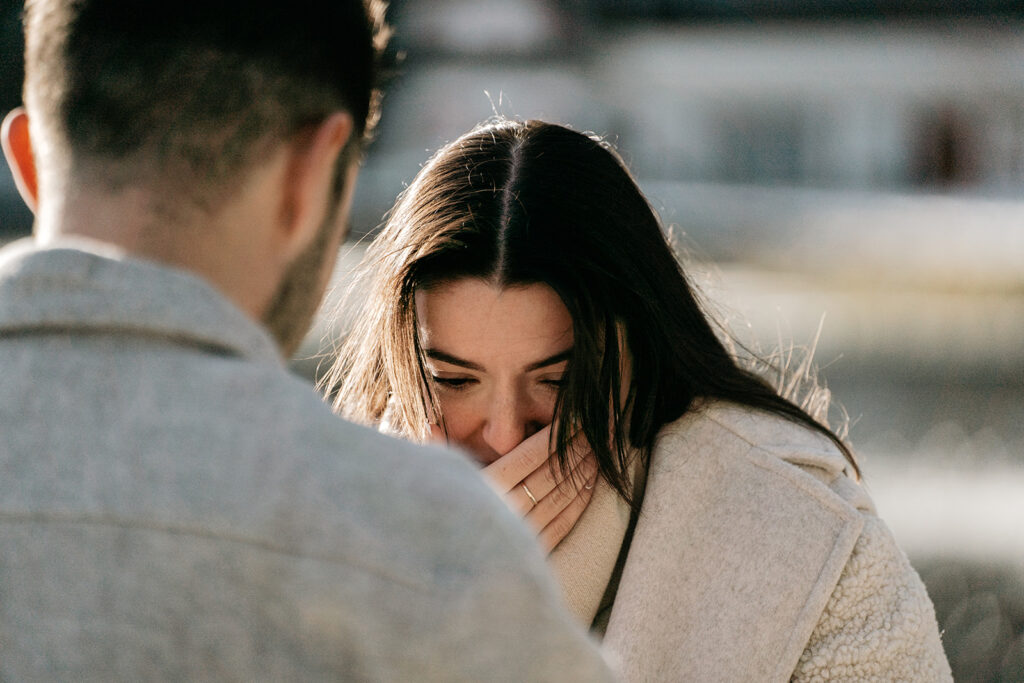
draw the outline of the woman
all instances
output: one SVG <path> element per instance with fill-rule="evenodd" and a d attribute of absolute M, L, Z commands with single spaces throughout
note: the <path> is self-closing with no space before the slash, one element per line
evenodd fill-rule
<path fill-rule="evenodd" d="M 364 304 L 329 381 L 340 413 L 421 441 L 437 435 L 463 447 L 485 466 L 484 473 L 541 534 L 570 605 L 616 658 L 627 680 L 820 680 L 861 679 L 950 680 L 933 610 L 924 588 L 857 482 L 860 473 L 847 446 L 832 432 L 736 361 L 704 314 L 654 214 L 618 156 L 604 142 L 543 121 L 498 121 L 482 126 L 445 147 L 425 166 L 394 208 L 384 229 L 367 253 Z"/>

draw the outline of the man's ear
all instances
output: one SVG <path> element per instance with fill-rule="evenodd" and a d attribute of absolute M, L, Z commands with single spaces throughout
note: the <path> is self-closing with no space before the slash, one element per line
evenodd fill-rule
<path fill-rule="evenodd" d="M 325 119 L 292 143 L 284 179 L 284 189 L 279 217 L 280 234 L 287 262 L 291 262 L 313 242 L 326 218 L 331 201 L 336 163 L 353 132 L 353 119 L 348 113 L 336 112 Z"/>
<path fill-rule="evenodd" d="M 10 167 L 17 187 L 23 199 L 30 209 L 35 213 L 38 201 L 38 186 L 37 175 L 29 129 L 28 115 L 23 107 L 18 107 L 7 114 L 0 129 L 0 139 L 5 157 Z"/>

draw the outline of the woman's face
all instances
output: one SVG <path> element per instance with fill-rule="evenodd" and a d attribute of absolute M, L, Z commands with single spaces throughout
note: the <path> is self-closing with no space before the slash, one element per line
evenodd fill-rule
<path fill-rule="evenodd" d="M 416 305 L 419 337 L 426 356 L 428 373 L 433 377 L 449 440 L 469 450 L 481 464 L 489 464 L 511 450 L 526 438 L 551 423 L 558 391 L 573 345 L 572 319 L 562 301 L 550 287 L 540 284 L 501 288 L 477 278 L 465 278 L 416 292 Z"/>

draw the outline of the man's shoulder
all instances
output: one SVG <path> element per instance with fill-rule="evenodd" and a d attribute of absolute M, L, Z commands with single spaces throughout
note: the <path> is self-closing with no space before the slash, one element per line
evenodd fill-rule
<path fill-rule="evenodd" d="M 60 509 L 62 517 L 217 539 L 302 558 L 314 558 L 413 585 L 429 586 L 448 576 L 471 574 L 502 551 L 488 540 L 524 534 L 464 455 L 440 448 L 424 448 L 339 419 L 306 381 L 290 374 L 279 364 L 254 361 L 160 338 L 51 335 L 0 348 L 0 358 L 11 360 L 7 381 L 0 389 L 0 420 L 6 431 L 0 461 L 12 463 L 8 481 L 0 484 L 5 508 L 40 517 Z"/>
<path fill-rule="evenodd" d="M 210 426 L 236 435 L 217 444 L 238 471 L 262 472 L 262 476 L 244 476 L 235 495 L 256 497 L 252 504 L 270 513 L 287 508 L 292 531 L 281 536 L 305 547 L 294 549 L 300 553 L 358 556 L 359 563 L 405 570 L 434 588 L 447 577 L 467 573 L 474 562 L 489 562 L 491 554 L 503 554 L 493 544 L 495 538 L 522 537 L 520 525 L 489 488 L 466 456 L 448 448 L 413 444 L 337 417 L 305 381 L 273 368 L 241 363 L 210 384 L 195 411 L 222 407 Z M 281 520 L 265 527 L 279 533 Z"/>
<path fill-rule="evenodd" d="M 60 519 L 202 539 L 326 562 L 433 590 L 451 577 L 474 575 L 490 563 L 518 566 L 510 557 L 531 541 L 464 456 L 441 449 L 425 449 L 338 419 L 307 382 L 286 372 L 268 334 L 198 278 L 157 265 L 66 246 L 46 250 L 24 245 L 0 254 L 0 328 L 6 332 L 0 350 L 6 380 L 0 385 L 0 468 L 10 474 L 0 485 L 2 509 L 20 518 L 47 519 L 58 510 Z"/>

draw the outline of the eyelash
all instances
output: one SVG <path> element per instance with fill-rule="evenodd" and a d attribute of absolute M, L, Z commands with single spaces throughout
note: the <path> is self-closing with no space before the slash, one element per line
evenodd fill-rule
<path fill-rule="evenodd" d="M 447 388 L 458 390 L 465 388 L 470 383 L 475 381 L 469 378 L 444 378 L 432 375 L 432 380 L 437 383 Z"/>
<path fill-rule="evenodd" d="M 431 379 L 436 383 L 453 390 L 461 390 L 477 380 L 470 378 L 447 378 L 431 375 Z M 550 379 L 546 380 L 542 380 L 541 383 L 547 385 L 556 390 L 560 389 L 563 385 L 563 379 Z"/>

